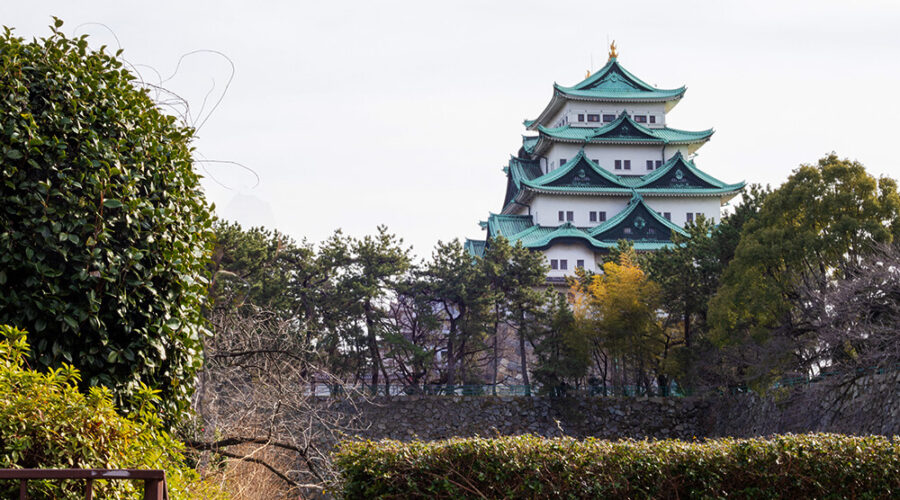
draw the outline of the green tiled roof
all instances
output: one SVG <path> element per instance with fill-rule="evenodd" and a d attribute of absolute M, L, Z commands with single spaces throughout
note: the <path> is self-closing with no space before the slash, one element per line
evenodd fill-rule
<path fill-rule="evenodd" d="M 489 236 L 494 237 L 498 235 L 502 235 L 508 239 L 512 239 L 512 237 L 534 226 L 532 217 L 529 215 L 515 215 L 493 214 L 492 212 L 484 225 L 488 230 Z"/>
<path fill-rule="evenodd" d="M 562 86 L 555 83 L 553 97 L 538 119 L 525 121 L 525 126 L 530 129 L 548 119 L 561 109 L 566 100 L 610 102 L 662 102 L 670 103 L 682 98 L 686 90 L 684 86 L 674 89 L 659 89 L 646 83 L 625 69 L 616 58 L 611 58 L 605 66 L 584 80 L 571 87 Z"/>
<path fill-rule="evenodd" d="M 544 249 L 550 246 L 556 240 L 563 239 L 570 240 L 580 240 L 589 245 L 597 249 L 606 249 L 615 246 L 599 241 L 592 237 L 583 229 L 577 227 L 567 222 L 559 226 L 553 227 L 533 226 L 533 230 L 524 232 L 517 236 L 516 240 L 521 241 L 524 247 L 536 249 Z"/>
<path fill-rule="evenodd" d="M 512 200 L 523 201 L 518 195 L 524 189 L 540 192 L 567 194 L 605 194 L 619 196 L 628 196 L 635 192 L 644 195 L 724 196 L 736 194 L 746 183 L 727 184 L 697 169 L 693 162 L 686 160 L 679 151 L 663 165 L 643 177 L 616 175 L 586 157 L 582 148 L 577 155 L 559 168 L 547 174 L 542 174 L 537 161 L 512 157 L 505 170 L 508 176 L 507 192 L 503 206 L 508 207 Z"/>
<path fill-rule="evenodd" d="M 464 244 L 464 248 L 468 253 L 474 257 L 483 257 L 486 244 L 486 240 L 473 240 L 467 238 Z"/>
<path fill-rule="evenodd" d="M 681 234 L 687 236 L 687 232 L 677 225 L 666 219 L 645 204 L 642 197 L 638 192 L 634 192 L 631 200 L 626 208 L 605 222 L 595 227 L 589 231 L 591 235 L 599 239 L 607 241 L 611 240 L 616 241 L 621 238 L 614 235 L 616 229 L 621 228 L 623 224 L 637 217 L 644 219 L 644 226 L 651 219 L 663 227 Z M 668 240 L 669 232 L 664 239 Z"/>
<path fill-rule="evenodd" d="M 521 242 L 525 248 L 542 249 L 549 247 L 553 241 L 561 238 L 581 240 L 597 249 L 605 249 L 614 246 L 600 241 L 590 236 L 586 230 L 567 223 L 557 227 L 551 227 L 534 225 L 532 217 L 526 216 L 495 214 L 490 214 L 488 221 L 482 224 L 488 231 L 488 238 L 494 238 L 500 234 L 512 242 Z"/>
<path fill-rule="evenodd" d="M 658 89 L 646 83 L 625 69 L 616 58 L 611 58 L 605 66 L 581 82 L 571 87 L 566 87 L 554 84 L 556 90 L 568 96 L 600 100 L 641 102 L 650 101 L 665 101 L 681 98 L 686 90 L 685 86 L 675 89 Z"/>
<path fill-rule="evenodd" d="M 584 142 L 588 143 L 601 142 L 624 143 L 677 144 L 689 144 L 708 140 L 714 133 L 713 129 L 698 131 L 687 131 L 671 128 L 649 128 L 633 121 L 633 120 L 626 110 L 614 121 L 604 126 L 596 128 L 565 126 L 553 128 L 538 126 L 539 138 L 546 136 L 554 139 L 572 142 Z"/>
<path fill-rule="evenodd" d="M 630 184 L 634 181 L 611 173 L 586 157 L 583 148 L 576 156 L 568 161 L 562 167 L 543 175 L 537 162 L 514 158 L 509 163 L 508 172 L 517 188 L 528 187 L 534 189 L 565 192 L 579 191 L 590 192 L 620 192 L 626 194 L 630 191 Z"/>
<path fill-rule="evenodd" d="M 538 142 L 539 138 L 538 136 L 528 137 L 530 136 L 523 136 L 523 148 L 525 152 L 529 154 L 533 154 L 535 146 Z"/>
<path fill-rule="evenodd" d="M 671 231 L 686 235 L 685 231 L 645 205 L 640 195 L 634 192 L 631 202 L 625 209 L 607 221 L 592 228 L 577 227 L 568 222 L 555 226 L 536 226 L 531 215 L 516 215 L 490 214 L 488 220 L 480 224 L 488 230 L 488 239 L 501 235 L 513 242 L 521 242 L 524 247 L 534 249 L 546 249 L 559 240 L 584 243 L 596 249 L 607 249 L 615 247 L 619 239 L 632 239 L 637 250 L 655 250 L 671 244 Z"/>
<path fill-rule="evenodd" d="M 701 131 L 688 131 L 671 128 L 650 128 L 634 122 L 626 110 L 618 116 L 616 120 L 606 125 L 599 127 L 577 127 L 570 125 L 559 127 L 545 127 L 541 125 L 536 126 L 539 134 L 536 138 L 523 136 L 523 150 L 530 155 L 540 154 L 554 142 L 561 142 L 587 144 L 623 144 L 646 145 L 695 145 L 694 150 L 707 141 L 714 133 L 713 128 Z"/>
<path fill-rule="evenodd" d="M 714 194 L 725 194 L 740 191 L 745 185 L 745 181 L 733 184 L 727 184 L 698 169 L 692 161 L 685 159 L 679 151 L 663 165 L 651 173 L 640 178 L 640 182 L 633 187 L 640 193 L 645 194 L 661 192 L 688 192 L 693 193 L 698 192 Z"/>

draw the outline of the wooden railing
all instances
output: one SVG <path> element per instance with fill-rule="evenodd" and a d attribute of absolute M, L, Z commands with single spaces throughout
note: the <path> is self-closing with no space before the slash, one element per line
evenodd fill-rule
<path fill-rule="evenodd" d="M 19 500 L 27 500 L 27 480 L 86 480 L 85 500 L 93 500 L 93 481 L 98 479 L 107 480 L 142 480 L 144 484 L 144 500 L 165 500 L 168 496 L 166 490 L 165 472 L 161 470 L 115 469 L 0 469 L 0 480 L 19 480 Z"/>

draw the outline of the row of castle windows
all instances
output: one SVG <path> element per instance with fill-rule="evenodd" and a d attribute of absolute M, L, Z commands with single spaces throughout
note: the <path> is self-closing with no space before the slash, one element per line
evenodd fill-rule
<path fill-rule="evenodd" d="M 592 222 L 603 222 L 607 220 L 607 215 L 605 211 L 589 211 L 589 220 Z M 566 221 L 570 222 L 574 220 L 574 211 L 558 211 L 558 219 L 561 223 Z"/>
<path fill-rule="evenodd" d="M 568 259 L 550 259 L 550 266 L 552 270 L 568 270 Z M 578 259 L 576 262 L 576 267 L 581 268 L 585 268 L 585 261 L 582 259 Z"/>
<path fill-rule="evenodd" d="M 583 122 L 596 123 L 601 122 L 601 117 L 603 123 L 610 123 L 616 120 L 616 114 L 578 114 L 578 122 L 585 123 Z M 640 123 L 645 123 L 656 124 L 656 115 L 633 115 L 632 117 L 635 122 Z M 567 119 L 564 123 L 568 123 Z"/>
<path fill-rule="evenodd" d="M 607 213 L 604 211 L 589 211 L 589 222 L 605 222 L 607 219 Z M 563 222 L 570 222 L 574 221 L 574 211 L 558 211 L 558 221 Z M 703 213 L 696 212 L 686 212 L 686 222 L 693 222 Z M 671 222 L 671 212 L 662 212 L 662 217 Z M 626 234 L 630 234 L 630 228 L 626 228 Z"/>
<path fill-rule="evenodd" d="M 614 166 L 615 170 L 631 170 L 631 160 L 614 160 Z M 662 160 L 646 160 L 646 167 L 647 171 L 651 171 L 658 168 L 662 165 Z M 568 161 L 566 158 L 561 158 L 559 163 L 561 167 Z M 594 159 L 593 162 L 599 164 L 598 160 Z"/>

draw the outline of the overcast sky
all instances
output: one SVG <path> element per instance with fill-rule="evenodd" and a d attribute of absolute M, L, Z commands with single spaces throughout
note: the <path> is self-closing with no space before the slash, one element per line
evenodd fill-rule
<path fill-rule="evenodd" d="M 163 85 L 189 101 L 193 124 L 203 123 L 195 146 L 204 159 L 240 162 L 260 177 L 228 164 L 206 163 L 204 187 L 220 216 L 275 228 L 298 239 L 322 240 L 338 228 L 360 237 L 384 223 L 425 257 L 438 240 L 483 236 L 476 223 L 500 209 L 505 188 L 502 166 L 521 144 L 522 120 L 536 117 L 550 99 L 553 81 L 570 86 L 606 62 L 608 40 L 617 40 L 620 63 L 647 82 L 667 89 L 687 85 L 689 91 L 668 117 L 669 126 L 692 130 L 716 128 L 714 138 L 699 151 L 698 167 L 727 182 L 780 184 L 798 164 L 813 162 L 830 151 L 863 162 L 872 174 L 900 177 L 897 142 L 900 137 L 900 3 L 892 1 L 679 1 L 610 2 L 592 1 L 313 2 L 223 1 L 30 1 L 0 3 L 0 24 L 13 27 L 20 36 L 47 36 L 53 14 L 65 20 L 64 32 L 90 35 L 93 44 L 124 47 L 123 55 L 149 81 L 169 78 Z M 230 63 L 208 52 L 181 57 L 199 49 L 222 52 L 233 62 L 235 74 L 219 107 L 208 113 L 228 82 Z"/>

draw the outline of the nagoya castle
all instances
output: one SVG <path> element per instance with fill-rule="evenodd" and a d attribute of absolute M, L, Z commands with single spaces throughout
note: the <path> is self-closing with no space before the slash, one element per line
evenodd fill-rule
<path fill-rule="evenodd" d="M 652 251 L 671 244 L 673 232 L 687 235 L 683 227 L 701 215 L 718 223 L 722 205 L 739 193 L 746 183 L 727 184 L 701 171 L 694 162 L 695 152 L 712 137 L 714 130 L 689 131 L 668 127 L 666 115 L 683 97 L 687 88 L 659 89 L 646 83 L 622 67 L 613 42 L 606 66 L 572 87 L 554 84 L 552 98 L 537 118 L 523 122 L 527 130 L 537 134 L 524 135 L 522 146 L 505 167 L 507 186 L 501 210 L 479 224 L 487 231 L 486 240 L 466 240 L 468 251 L 479 256 L 497 235 L 544 253 L 549 269 L 548 282 L 561 283 L 579 267 L 598 273 L 602 255 L 617 245 L 618 240 L 631 240 L 636 251 Z"/>

